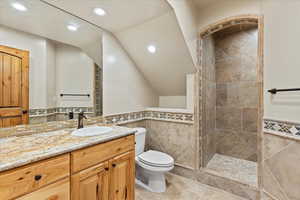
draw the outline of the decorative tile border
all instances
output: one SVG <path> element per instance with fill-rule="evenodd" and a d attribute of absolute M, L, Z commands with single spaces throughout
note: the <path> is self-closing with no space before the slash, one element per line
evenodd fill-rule
<path fill-rule="evenodd" d="M 300 139 L 300 123 L 296 123 L 292 122 L 284 121 L 269 119 L 264 119 L 264 125 L 263 123 L 264 131 L 265 132 L 279 134 L 284 136 L 293 137 L 299 139 Z"/>
<path fill-rule="evenodd" d="M 114 115 L 106 116 L 104 117 L 105 123 L 110 124 L 114 123 L 117 124 L 124 124 L 137 121 L 144 120 L 148 120 L 146 119 L 153 120 L 168 121 L 172 122 L 183 123 L 193 124 L 194 122 L 194 114 L 192 113 L 174 112 L 152 111 L 146 110 L 148 111 L 143 111 L 135 112 L 125 113 Z"/>
<path fill-rule="evenodd" d="M 113 124 L 117 125 L 129 123 L 147 119 L 165 121 L 172 122 L 194 124 L 194 113 L 185 112 L 187 113 L 180 112 L 176 112 L 172 111 L 168 112 L 152 111 L 147 110 L 147 111 L 132 112 L 113 115 L 102 117 L 104 116 L 88 117 L 89 118 L 83 121 L 85 125 L 104 124 Z M 58 121 L 54 121 L 36 124 L 21 125 L 13 127 L 5 128 L 0 128 L 0 138 L 7 137 L 25 135 L 58 130 L 69 128 L 76 128 L 77 124 L 77 119 L 71 119 L 73 120 Z M 47 109 L 37 109 L 38 111 L 33 112 L 37 114 L 34 116 L 46 116 L 53 110 Z M 64 109 L 60 111 L 65 111 Z"/>
<path fill-rule="evenodd" d="M 110 115 L 104 117 L 106 124 L 113 124 L 126 123 L 138 121 L 147 119 L 167 121 L 185 123 L 190 123 L 190 124 L 194 123 L 194 114 L 190 112 L 184 112 L 181 110 L 175 111 L 177 110 L 171 110 L 167 111 L 163 109 L 161 111 L 158 109 L 153 110 L 147 109 L 144 111 L 132 112 Z M 59 108 L 39 109 L 30 109 L 30 117 L 41 117 L 71 112 L 78 113 L 82 111 L 86 113 L 94 113 L 94 107 L 57 107 Z"/>
<path fill-rule="evenodd" d="M 236 16 L 227 18 L 214 24 L 212 24 L 204 28 L 204 30 L 200 32 L 200 36 L 203 38 L 207 37 L 207 36 L 219 31 L 227 28 L 232 26 L 239 25 L 252 24 L 257 25 L 259 17 L 255 15 L 239 15 L 241 16 Z"/>
<path fill-rule="evenodd" d="M 30 109 L 29 112 L 29 116 L 32 117 L 40 117 L 52 115 L 66 113 L 72 112 L 77 113 L 82 112 L 82 111 L 86 113 L 94 113 L 94 108 L 92 107 L 58 107 L 56 108 L 35 109 Z"/>

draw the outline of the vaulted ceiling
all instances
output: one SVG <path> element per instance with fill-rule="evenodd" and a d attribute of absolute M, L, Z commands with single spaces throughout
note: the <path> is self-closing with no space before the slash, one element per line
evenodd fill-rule
<path fill-rule="evenodd" d="M 10 4 L 17 1 L 14 0 L 0 0 L 0 24 L 19 30 L 37 35 L 65 43 L 77 46 L 81 46 L 95 42 L 101 38 L 101 31 L 97 28 L 85 22 L 74 17 L 59 10 L 49 6 L 37 0 L 24 0 L 20 1 L 28 8 L 28 12 L 21 12 L 14 9 Z M 66 25 L 73 22 L 76 23 L 81 28 L 76 32 L 71 32 L 66 29 Z"/>
<path fill-rule="evenodd" d="M 23 0 L 21 1 L 29 7 L 30 12 L 25 12 L 21 13 L 11 9 L 10 3 L 14 0 L 0 0 L 0 23 L 16 29 L 35 34 L 90 50 L 94 48 L 89 46 L 94 45 L 103 31 L 108 31 L 115 35 L 133 60 L 141 72 L 158 94 L 164 96 L 181 95 L 185 95 L 185 75 L 194 71 L 194 66 L 188 48 L 173 10 L 166 0 L 69 0 Z M 80 29 L 76 32 L 72 32 L 66 31 L 66 24 L 72 22 L 79 23 Z M 93 13 L 94 7 L 102 7 L 108 14 L 104 16 L 98 16 Z M 147 50 L 147 46 L 151 44 L 155 45 L 158 51 L 154 54 L 150 54 Z M 66 11 L 83 19 L 82 20 L 58 10 L 61 9 Z M 46 4 L 41 1 L 60 8 L 56 9 Z M 99 27 L 97 28 L 83 21 L 87 21 Z"/>
<path fill-rule="evenodd" d="M 117 32 L 125 29 L 131 27 L 144 23 L 144 22 L 157 17 L 167 12 L 171 9 L 169 5 L 163 0 L 99 0 L 44 0 L 56 6 L 66 10 L 79 16 L 99 26 L 112 32 Z M 93 9 L 97 7 L 101 7 L 106 11 L 107 15 L 103 16 L 97 16 L 93 13 Z"/>
<path fill-rule="evenodd" d="M 111 32 L 115 35 L 136 64 L 143 75 L 159 95 L 167 96 L 178 95 L 185 95 L 186 83 L 186 74 L 194 72 L 194 66 L 174 12 L 170 5 L 164 0 L 112 0 L 108 1 L 102 0 L 86 0 L 83 7 L 82 0 L 45 0 L 48 2 L 95 24 Z M 104 16 L 97 16 L 92 12 L 95 7 L 102 7 L 108 14 Z M 157 48 L 157 52 L 151 55 L 147 50 L 147 45 L 155 45 Z"/>
<path fill-rule="evenodd" d="M 116 35 L 137 64 L 142 72 L 144 73 L 153 87 L 161 95 L 170 96 L 174 95 L 175 96 L 185 95 L 186 79 L 185 74 L 193 72 L 194 66 L 180 29 L 176 20 L 176 17 L 173 11 L 170 11 L 161 16 L 129 29 L 116 33 Z M 149 54 L 146 47 L 151 44 L 156 45 L 157 51 L 155 54 Z"/>

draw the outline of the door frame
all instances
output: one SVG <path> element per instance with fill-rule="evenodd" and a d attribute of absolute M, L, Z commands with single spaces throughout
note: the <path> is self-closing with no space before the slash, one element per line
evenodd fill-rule
<path fill-rule="evenodd" d="M 15 56 L 21 59 L 22 60 L 21 65 L 22 72 L 21 81 L 21 98 L 22 118 L 22 124 L 28 124 L 29 122 L 29 53 L 30 55 L 29 51 L 18 49 L 6 46 L 0 45 L 0 52 L 2 53 L 9 54 L 13 56 Z"/>

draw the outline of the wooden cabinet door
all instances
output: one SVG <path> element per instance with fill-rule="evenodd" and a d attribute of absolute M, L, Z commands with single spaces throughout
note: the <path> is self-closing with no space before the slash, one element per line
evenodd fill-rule
<path fill-rule="evenodd" d="M 29 64 L 28 66 L 29 52 L 2 46 L 0 46 L 0 110 L 0 128 L 13 126 L 21 124 L 28 124 L 28 111 L 29 107 L 28 100 L 29 95 L 28 88 L 28 72 Z"/>
<path fill-rule="evenodd" d="M 17 200 L 69 200 L 70 198 L 70 185 L 69 178 L 65 178 L 65 179 L 49 185 L 36 191 L 21 197 L 16 199 Z"/>
<path fill-rule="evenodd" d="M 71 180 L 72 184 L 72 189 L 71 194 L 72 200 L 108 200 L 108 190 L 109 184 L 108 186 L 109 178 L 109 171 L 108 162 L 105 162 L 90 168 L 82 171 L 72 176 Z"/>
<path fill-rule="evenodd" d="M 130 151 L 114 158 L 109 161 L 110 171 L 110 184 L 109 200 L 134 200 L 135 175 L 135 155 L 134 151 Z"/>

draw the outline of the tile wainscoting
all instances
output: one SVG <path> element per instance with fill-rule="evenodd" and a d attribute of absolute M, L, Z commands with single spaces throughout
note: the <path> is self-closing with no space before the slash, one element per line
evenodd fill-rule
<path fill-rule="evenodd" d="M 105 122 L 109 124 L 110 123 L 115 123 L 132 128 L 137 127 L 143 127 L 147 129 L 147 134 L 146 149 L 149 149 L 161 151 L 167 153 L 172 156 L 175 160 L 175 165 L 188 169 L 194 169 L 197 167 L 196 158 L 197 147 L 196 141 L 197 135 L 195 134 L 194 119 L 193 113 L 187 112 L 176 112 L 166 111 L 148 110 L 146 111 L 136 112 L 117 115 L 105 117 Z"/>
<path fill-rule="evenodd" d="M 175 165 L 183 167 L 187 169 L 194 169 L 197 167 L 196 158 L 196 137 L 193 124 L 180 123 L 176 122 L 171 122 L 155 120 L 144 120 L 137 123 L 124 124 L 128 127 L 143 127 L 147 129 L 147 134 L 146 149 L 150 149 L 159 151 L 164 152 L 172 156 L 175 160 Z"/>
<path fill-rule="evenodd" d="M 30 109 L 29 112 L 29 116 L 30 124 L 36 124 L 54 121 L 61 121 L 68 120 L 68 113 L 72 112 L 75 114 L 74 119 L 76 115 L 76 114 L 83 111 L 88 116 L 93 116 L 94 114 L 94 108 L 92 107 L 56 107 L 58 108 L 54 108 L 34 109 Z"/>
<path fill-rule="evenodd" d="M 292 134 L 292 132 L 290 133 L 289 129 L 280 129 L 285 130 L 284 133 L 278 132 L 273 132 L 271 133 L 265 132 L 264 137 L 264 156 L 263 163 L 264 161 L 263 174 L 263 187 L 264 191 L 269 199 L 280 200 L 300 200 L 300 192 L 299 188 L 300 184 L 300 170 L 299 166 L 300 160 L 300 141 L 298 136 L 286 136 L 286 134 Z M 289 127 L 290 123 L 287 123 L 285 127 Z"/>
<path fill-rule="evenodd" d="M 264 119 L 264 133 L 263 166 L 263 185 L 264 195 L 263 200 L 300 200 L 300 192 L 299 188 L 300 184 L 300 171 L 299 167 L 300 159 L 300 123 L 280 120 L 268 119 Z"/>

